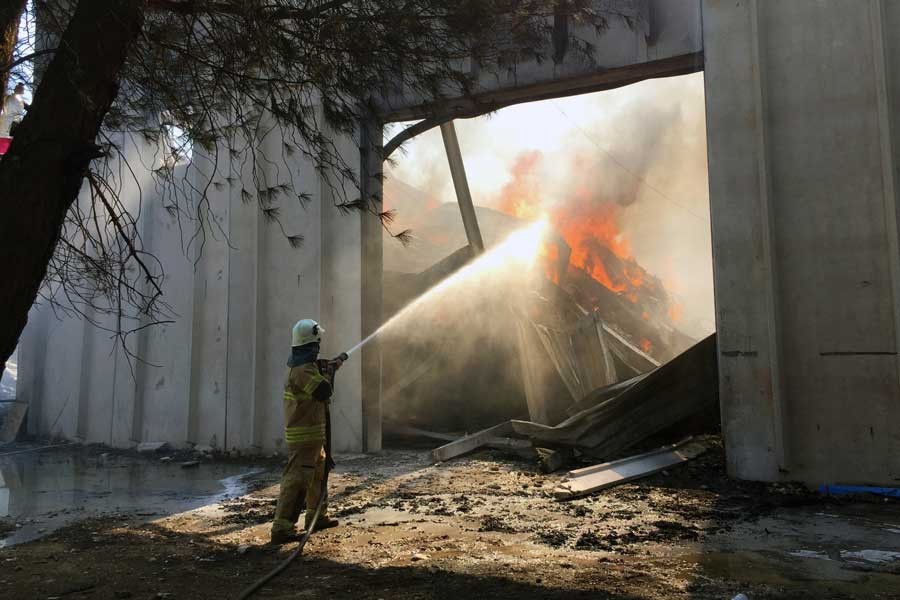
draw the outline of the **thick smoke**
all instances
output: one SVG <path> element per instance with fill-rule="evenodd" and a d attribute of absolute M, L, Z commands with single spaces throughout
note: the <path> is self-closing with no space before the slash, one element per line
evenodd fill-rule
<path fill-rule="evenodd" d="M 714 329 L 704 98 L 702 74 L 648 81 L 624 88 L 591 95 L 510 107 L 493 116 L 456 122 L 475 204 L 525 217 L 564 206 L 573 222 L 582 222 L 591 212 L 602 211 L 612 218 L 616 230 L 606 242 L 626 244 L 631 255 L 648 272 L 660 278 L 679 306 L 673 310 L 681 330 L 699 339 Z M 390 174 L 444 202 L 456 201 L 439 132 L 434 130 L 416 139 Z"/>
<path fill-rule="evenodd" d="M 523 298 L 535 287 L 533 266 L 539 241 L 533 240 L 512 254 L 497 254 L 507 246 L 500 240 L 486 254 L 441 283 L 435 292 L 427 293 L 417 302 L 412 303 L 387 325 L 380 337 L 384 355 L 383 370 L 385 383 L 384 408 L 386 420 L 439 429 L 473 430 L 513 416 L 526 416 L 518 347 L 518 324 Z M 385 276 L 386 306 L 389 313 L 394 313 L 441 277 L 416 276 L 387 272 Z M 396 388 L 403 388 L 403 394 L 393 393 Z"/>
<path fill-rule="evenodd" d="M 650 275 L 661 280 L 672 302 L 667 315 L 686 334 L 698 338 L 714 330 L 703 86 L 702 75 L 646 82 L 610 92 L 508 108 L 491 117 L 456 122 L 474 203 L 491 210 L 478 210 L 487 246 L 544 212 L 555 215 L 559 227 L 581 227 L 596 238 L 584 246 L 598 243 L 620 258 L 631 257 Z M 525 409 L 521 397 L 508 397 L 521 383 L 521 366 L 515 358 L 519 337 L 510 308 L 519 297 L 533 292 L 523 273 L 504 272 L 471 280 L 384 337 L 386 391 L 424 360 L 434 360 L 423 378 L 400 397 L 386 398 L 385 410 L 426 425 L 435 417 L 465 430 L 480 413 L 493 411 L 502 419 Z M 414 276 L 466 243 L 439 130 L 433 130 L 415 139 L 387 172 L 385 203 L 398 211 L 397 228 L 411 227 L 417 240 L 406 250 L 388 239 L 385 246 L 386 304 L 401 302 L 422 284 Z M 430 407 L 428 416 L 411 414 L 425 406 Z M 588 260 L 573 249 L 572 262 Z M 416 395 L 432 398 L 423 404 Z"/>

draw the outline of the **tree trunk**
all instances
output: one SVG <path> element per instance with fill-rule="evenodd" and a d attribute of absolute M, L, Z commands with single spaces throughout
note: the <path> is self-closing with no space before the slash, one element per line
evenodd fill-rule
<path fill-rule="evenodd" d="M 18 38 L 18 29 L 21 17 L 25 9 L 27 0 L 10 0 L 0 5 L 0 69 L 4 69 L 0 73 L 0 97 L 6 94 L 9 76 L 6 66 L 12 63 L 15 46 Z"/>
<path fill-rule="evenodd" d="M 65 215 L 77 197 L 90 161 L 100 155 L 95 142 L 104 118 L 117 94 L 120 76 L 126 58 L 141 30 L 146 0 L 80 0 L 35 96 L 29 112 L 17 129 L 15 138 L 0 164 L 0 262 L 3 269 L 0 291 L 0 374 L 17 344 L 57 243 Z"/>

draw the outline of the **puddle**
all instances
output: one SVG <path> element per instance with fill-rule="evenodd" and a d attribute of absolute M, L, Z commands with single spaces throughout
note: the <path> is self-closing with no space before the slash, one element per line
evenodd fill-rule
<path fill-rule="evenodd" d="M 832 560 L 827 553 L 813 550 L 800 550 L 796 551 L 790 552 L 788 554 L 795 557 L 802 558 L 808 558 L 824 560 Z"/>
<path fill-rule="evenodd" d="M 857 551 L 841 551 L 840 555 L 842 559 L 854 561 L 860 561 L 876 563 L 890 563 L 900 560 L 900 552 L 875 549 L 865 549 Z"/>
<path fill-rule="evenodd" d="M 74 521 L 93 516 L 122 514 L 123 517 L 149 519 L 185 511 L 246 493 L 246 477 L 263 471 L 243 465 L 203 463 L 193 468 L 181 468 L 178 463 L 164 463 L 155 458 L 89 454 L 85 452 L 61 452 L 36 452 L 0 457 L 0 516 L 19 525 L 4 539 L 0 539 L 0 547 L 21 543 L 38 538 Z"/>

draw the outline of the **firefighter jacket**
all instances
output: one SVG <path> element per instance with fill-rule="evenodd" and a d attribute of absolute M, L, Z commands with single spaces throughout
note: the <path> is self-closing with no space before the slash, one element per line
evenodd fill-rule
<path fill-rule="evenodd" d="M 309 362 L 290 368 L 287 373 L 283 397 L 285 420 L 285 440 L 289 448 L 312 447 L 324 444 L 326 435 L 326 406 L 332 394 L 332 384 L 320 372 L 315 362 Z"/>

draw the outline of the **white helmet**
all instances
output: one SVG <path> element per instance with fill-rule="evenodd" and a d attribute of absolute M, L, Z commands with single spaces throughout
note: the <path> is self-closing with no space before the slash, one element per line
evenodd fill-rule
<path fill-rule="evenodd" d="M 292 346 L 302 346 L 311 343 L 321 343 L 321 335 L 325 330 L 315 321 L 311 319 L 302 319 L 293 326 L 292 333 Z"/>

